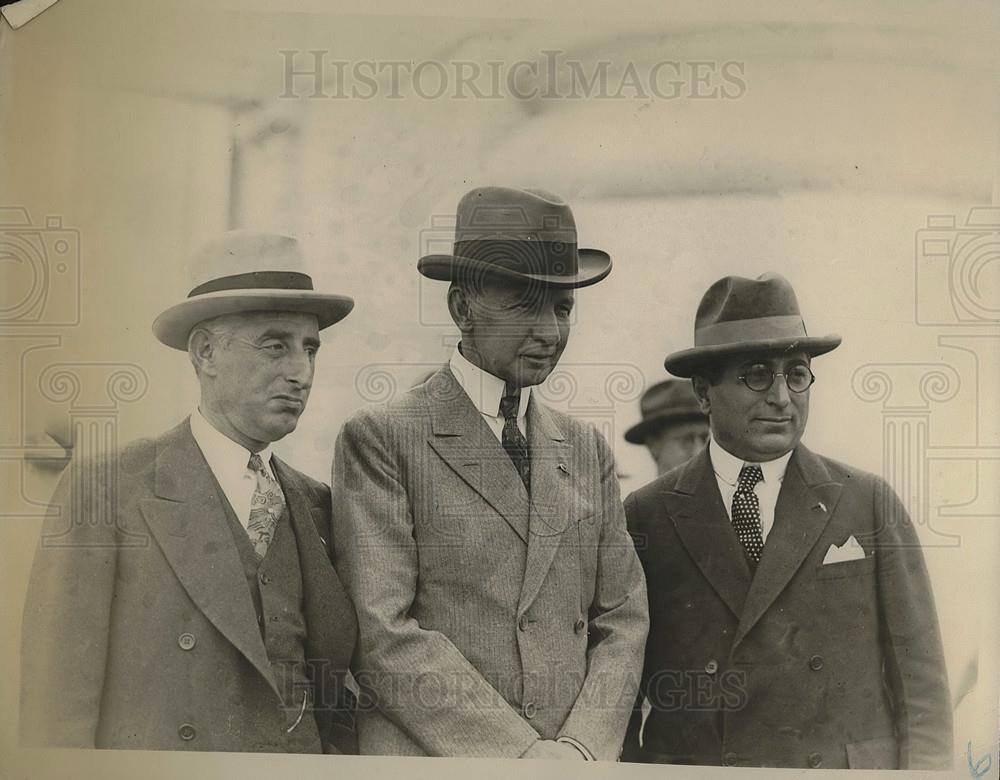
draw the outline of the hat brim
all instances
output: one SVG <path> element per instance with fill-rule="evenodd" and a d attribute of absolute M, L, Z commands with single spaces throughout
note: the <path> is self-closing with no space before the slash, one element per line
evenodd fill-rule
<path fill-rule="evenodd" d="M 839 346 L 842 340 L 839 335 L 832 334 L 824 337 L 808 337 L 769 339 L 722 345 L 696 347 L 672 353 L 665 358 L 664 365 L 667 371 L 677 377 L 690 378 L 696 371 L 699 366 L 734 355 L 761 352 L 779 352 L 803 350 L 813 357 L 827 353 Z"/>
<path fill-rule="evenodd" d="M 529 274 L 505 268 L 473 258 L 456 255 L 438 254 L 428 255 L 420 258 L 417 265 L 418 271 L 426 277 L 441 281 L 450 281 L 471 275 L 493 275 L 520 281 L 534 281 L 558 288 L 579 288 L 594 284 L 602 280 L 611 272 L 613 263 L 609 255 L 601 250 L 591 249 L 578 249 L 577 253 L 578 259 L 578 269 L 575 275 Z"/>
<path fill-rule="evenodd" d="M 198 323 L 221 315 L 257 311 L 310 313 L 317 317 L 319 330 L 324 329 L 346 317 L 355 306 L 352 297 L 299 290 L 227 290 L 201 295 L 188 299 L 167 309 L 154 320 L 152 330 L 157 339 L 169 347 L 187 351 L 190 332 Z"/>
<path fill-rule="evenodd" d="M 668 425 L 703 420 L 707 422 L 707 416 L 697 411 L 664 412 L 644 419 L 627 430 L 623 436 L 628 443 L 640 445 L 644 444 L 647 436 Z"/>

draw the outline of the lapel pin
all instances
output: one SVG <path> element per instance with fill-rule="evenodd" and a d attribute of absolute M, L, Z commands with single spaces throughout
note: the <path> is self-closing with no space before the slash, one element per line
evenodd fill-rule
<path fill-rule="evenodd" d="M 827 512 L 827 508 L 825 504 L 821 501 L 817 503 L 817 505 L 813 508 L 818 508 L 822 510 L 823 512 Z"/>
<path fill-rule="evenodd" d="M 557 468 L 567 475 L 569 474 L 569 471 L 567 467 L 564 463 L 557 463 Z"/>

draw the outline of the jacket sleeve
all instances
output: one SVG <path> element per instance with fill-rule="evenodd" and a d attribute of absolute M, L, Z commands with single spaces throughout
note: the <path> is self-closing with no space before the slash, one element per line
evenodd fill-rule
<path fill-rule="evenodd" d="M 628 533 L 611 451 L 604 439 L 595 429 L 591 429 L 600 467 L 601 531 L 598 545 L 596 591 L 589 610 L 589 643 L 586 681 L 559 735 L 571 737 L 587 747 L 597 760 L 618 760 L 628 722 L 636 700 L 648 628 L 648 608 L 645 578 L 631 538 Z"/>
<path fill-rule="evenodd" d="M 108 486 L 102 472 L 74 460 L 64 472 L 44 521 L 30 576 L 22 625 L 20 734 L 24 745 L 92 748 L 96 746 L 108 646 L 108 637 L 116 574 L 117 542 L 114 513 L 116 506 L 107 493 Z"/>
<path fill-rule="evenodd" d="M 362 691 L 360 707 L 374 706 L 406 732 L 429 756 L 518 757 L 538 739 L 538 734 L 483 677 L 444 634 L 423 628 L 410 613 L 417 589 L 418 557 L 410 508 L 397 451 L 403 424 L 387 419 L 384 412 L 365 411 L 348 422 L 339 435 L 335 452 L 333 479 L 337 566 L 356 608 L 359 624 L 359 643 L 356 675 Z M 427 450 L 422 440 L 409 449 L 419 471 L 419 459 Z"/>
<path fill-rule="evenodd" d="M 644 762 L 641 743 L 643 724 L 643 705 L 645 701 L 646 677 L 646 670 L 644 665 L 640 679 L 639 690 L 626 729 L 621 758 L 622 762 Z M 635 493 L 632 493 L 624 500 L 624 508 L 628 530 L 636 549 L 640 564 L 645 572 L 645 563 L 643 555 L 646 547 L 646 542 L 641 515 Z"/>
<path fill-rule="evenodd" d="M 880 617 L 884 638 L 886 676 L 893 700 L 899 749 L 900 769 L 945 769 L 951 767 L 952 747 L 952 712 L 942 645 L 932 591 L 920 544 L 911 519 L 896 495 L 886 483 L 878 479 L 874 493 L 875 547 L 880 605 Z"/>

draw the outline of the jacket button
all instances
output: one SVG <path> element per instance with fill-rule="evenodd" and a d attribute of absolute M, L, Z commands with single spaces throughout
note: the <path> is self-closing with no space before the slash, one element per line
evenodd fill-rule
<path fill-rule="evenodd" d="M 579 618 L 574 625 L 574 629 L 575 633 L 579 634 L 583 632 L 586 627 L 586 623 L 583 618 Z"/>
<path fill-rule="evenodd" d="M 528 618 L 523 615 L 518 619 L 518 627 L 520 631 L 526 631 L 528 626 Z"/>
<path fill-rule="evenodd" d="M 809 668 L 815 671 L 818 671 L 822 669 L 824 665 L 824 658 L 820 655 L 812 655 L 809 660 Z"/>
<path fill-rule="evenodd" d="M 196 735 L 196 731 L 193 725 L 185 723 L 180 726 L 178 732 L 179 735 L 182 740 L 187 741 L 193 740 Z"/>
<path fill-rule="evenodd" d="M 822 755 L 817 752 L 813 752 L 808 757 L 808 761 L 809 767 L 814 768 L 819 768 L 822 764 Z"/>
<path fill-rule="evenodd" d="M 195 647 L 196 643 L 196 639 L 193 634 L 186 632 L 178 635 L 178 645 L 182 650 L 189 651 Z"/>
<path fill-rule="evenodd" d="M 523 705 L 523 714 L 526 719 L 532 719 L 535 715 L 537 711 L 537 707 L 535 703 L 529 701 Z"/>
<path fill-rule="evenodd" d="M 727 752 L 723 757 L 723 762 L 725 766 L 736 766 L 738 762 L 738 758 L 736 754 L 732 752 Z"/>
<path fill-rule="evenodd" d="M 705 666 L 705 670 L 708 674 L 713 675 L 718 671 L 718 662 L 714 659 L 712 659 L 707 662 Z"/>
<path fill-rule="evenodd" d="M 271 579 L 267 573 L 262 572 L 259 576 L 259 580 L 261 584 L 266 585 L 270 583 Z"/>

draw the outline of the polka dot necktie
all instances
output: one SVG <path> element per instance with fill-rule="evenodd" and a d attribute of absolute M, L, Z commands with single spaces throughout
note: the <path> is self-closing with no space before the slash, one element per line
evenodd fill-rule
<path fill-rule="evenodd" d="M 263 558 L 273 537 L 276 526 L 285 509 L 285 500 L 279 484 L 268 472 L 259 454 L 253 452 L 248 463 L 248 468 L 255 478 L 256 484 L 251 503 L 251 509 L 247 529 L 250 540 L 258 557 Z"/>
<path fill-rule="evenodd" d="M 502 396 L 500 403 L 500 411 L 504 419 L 504 424 L 501 437 L 502 446 L 512 461 L 529 495 L 531 491 L 530 486 L 530 460 L 527 441 L 517 425 L 517 414 L 520 403 L 520 398 L 519 394 Z"/>
<path fill-rule="evenodd" d="M 764 545 L 760 515 L 759 500 L 753 489 L 763 478 L 762 470 L 758 464 L 745 464 L 740 472 L 732 503 L 732 521 L 738 537 L 749 559 L 756 564 L 759 560 Z"/>

